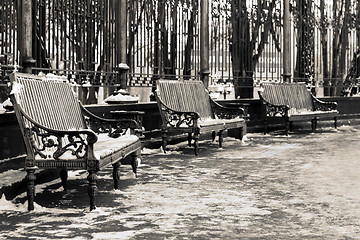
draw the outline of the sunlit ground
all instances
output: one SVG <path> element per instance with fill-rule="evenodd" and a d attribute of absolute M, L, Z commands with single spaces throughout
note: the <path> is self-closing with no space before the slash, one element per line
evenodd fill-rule
<path fill-rule="evenodd" d="M 168 147 L 172 148 L 166 155 L 159 149 L 144 149 L 138 178 L 134 179 L 129 166 L 122 166 L 122 190 L 112 190 L 112 168 L 99 173 L 97 204 L 98 208 L 89 213 L 88 205 L 86 173 L 74 172 L 70 175 L 68 193 L 64 194 L 59 180 L 37 186 L 37 190 L 35 212 L 26 212 L 25 195 L 18 196 L 14 201 L 0 200 L 0 215 L 1 227 L 0 238 L 15 239 L 196 239 L 360 239 L 360 130 L 354 127 L 344 126 L 336 130 L 332 128 L 320 128 L 315 134 L 303 130 L 284 137 L 283 132 L 273 132 L 267 135 L 257 134 L 248 134 L 245 142 L 225 137 L 224 147 L 219 149 L 216 142 L 201 141 L 199 157 L 194 157 L 192 148 L 186 146 L 186 142 Z"/>

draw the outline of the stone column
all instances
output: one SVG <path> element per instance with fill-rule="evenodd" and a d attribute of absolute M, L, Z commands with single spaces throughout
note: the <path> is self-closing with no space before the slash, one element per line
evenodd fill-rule
<path fill-rule="evenodd" d="M 33 40 L 33 22 L 32 15 L 33 11 L 32 0 L 24 0 L 22 1 L 21 10 L 22 17 L 20 38 L 22 39 L 21 42 L 20 50 L 21 54 L 21 62 L 19 63 L 23 68 L 23 72 L 30 73 L 32 72 L 32 67 L 34 67 L 36 62 L 37 61 L 33 59 L 32 44 L 33 46 L 32 38 Z"/>
<path fill-rule="evenodd" d="M 117 26 L 116 32 L 117 38 L 119 42 L 118 57 L 117 59 L 118 63 L 119 78 L 120 88 L 122 89 L 126 89 L 127 85 L 127 75 L 129 70 L 129 66 L 127 64 L 127 0 L 119 0 L 117 1 L 116 2 L 116 9 L 117 7 L 116 16 L 116 28 Z"/>
<path fill-rule="evenodd" d="M 201 80 L 204 82 L 206 89 L 209 85 L 209 73 L 210 75 L 209 66 L 209 1 L 207 0 L 201 0 L 201 9 L 200 7 L 201 12 L 200 33 L 200 70 Z"/>

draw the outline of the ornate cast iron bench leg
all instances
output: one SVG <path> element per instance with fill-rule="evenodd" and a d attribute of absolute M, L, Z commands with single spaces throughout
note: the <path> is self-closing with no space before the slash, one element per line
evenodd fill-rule
<path fill-rule="evenodd" d="M 88 194 L 90 199 L 90 211 L 96 209 L 95 201 L 97 193 L 97 188 L 96 184 L 97 180 L 96 171 L 92 170 L 88 170 L 89 174 L 87 178 L 87 179 L 89 182 L 88 190 Z"/>
<path fill-rule="evenodd" d="M 113 175 L 114 185 L 114 189 L 119 189 L 120 175 L 120 170 L 121 162 L 119 161 L 117 162 L 113 164 L 112 163 L 113 169 Z"/>
<path fill-rule="evenodd" d="M 30 211 L 34 210 L 34 206 L 35 188 L 35 183 L 36 177 L 34 173 L 35 173 L 35 167 L 33 168 L 27 168 L 27 174 L 25 178 L 27 182 L 27 190 L 28 206 L 28 210 Z"/>
<path fill-rule="evenodd" d="M 68 175 L 68 171 L 64 169 L 60 170 L 60 175 L 61 181 L 63 188 L 64 192 L 67 192 L 68 189 L 67 184 Z"/>

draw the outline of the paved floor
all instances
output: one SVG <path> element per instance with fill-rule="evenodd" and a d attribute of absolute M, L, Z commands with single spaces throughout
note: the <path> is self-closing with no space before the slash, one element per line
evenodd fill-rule
<path fill-rule="evenodd" d="M 97 201 L 98 209 L 89 213 L 88 206 L 86 174 L 75 173 L 70 177 L 68 194 L 62 194 L 59 180 L 37 187 L 36 211 L 29 213 L 24 209 L 25 205 L 0 199 L 2 205 L 12 205 L 9 210 L 0 210 L 1 231 L 0 238 L 15 239 L 200 239 L 360 239 L 360 130 L 354 127 L 342 126 L 337 131 L 330 128 L 321 129 L 314 134 L 302 130 L 287 137 L 280 133 L 274 132 L 265 136 L 261 134 L 249 134 L 245 143 L 231 138 L 225 138 L 224 148 L 219 149 L 216 143 L 209 141 L 201 142 L 199 157 L 193 157 L 193 151 L 183 143 L 173 146 L 171 151 L 165 155 L 158 150 L 144 150 L 138 178 L 134 180 L 127 165 L 123 167 L 122 186 L 121 190 L 112 190 L 111 169 L 99 173 L 99 191 Z M 18 196 L 17 202 L 24 201 L 24 196 Z"/>

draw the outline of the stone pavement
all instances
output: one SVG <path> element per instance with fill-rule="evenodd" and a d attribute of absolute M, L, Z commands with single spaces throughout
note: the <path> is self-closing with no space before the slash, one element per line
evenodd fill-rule
<path fill-rule="evenodd" d="M 1 205 L 11 205 L 10 210 L 0 210 L 1 231 L 0 238 L 11 239 L 204 239 L 360 239 L 360 160 L 360 129 L 343 125 L 337 131 L 332 128 L 319 129 L 316 134 L 303 130 L 285 137 L 282 132 L 273 132 L 265 136 L 259 133 L 248 134 L 245 142 L 226 137 L 222 149 L 217 148 L 217 144 L 207 140 L 201 142 L 199 156 L 193 156 L 193 149 L 186 146 L 185 142 L 171 146 L 171 151 L 164 155 L 159 149 L 144 149 L 138 179 L 131 176 L 129 166 L 123 166 L 121 190 L 112 190 L 111 169 L 99 173 L 97 209 L 90 213 L 88 209 L 86 173 L 74 172 L 69 179 L 69 190 L 67 194 L 61 193 L 60 180 L 37 186 L 36 210 L 30 213 L 25 210 L 24 195 L 19 196 L 14 203 L 1 199 Z"/>

